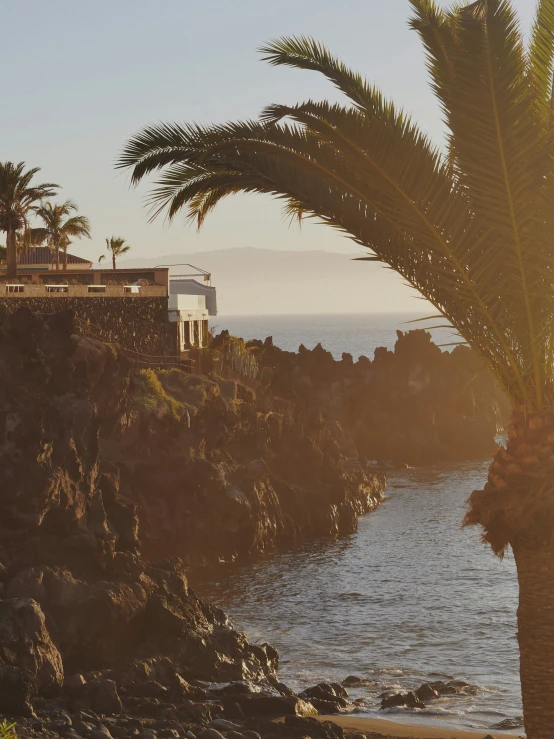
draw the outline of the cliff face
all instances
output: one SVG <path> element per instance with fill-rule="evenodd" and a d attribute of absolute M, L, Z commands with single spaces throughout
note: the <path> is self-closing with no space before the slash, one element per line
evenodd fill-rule
<path fill-rule="evenodd" d="M 406 333 L 399 332 L 394 352 L 381 348 L 376 350 L 373 362 L 363 356 L 354 364 L 351 355 L 345 354 L 340 362 L 319 346 L 310 352 L 301 346 L 298 353 L 285 352 L 273 346 L 270 338 L 264 342 L 249 342 L 247 346 L 255 353 L 261 368 L 260 379 L 267 390 L 289 400 L 306 413 L 319 412 L 328 423 L 337 423 L 347 431 L 360 458 L 385 463 L 423 464 L 490 457 L 496 448 L 495 435 L 505 428 L 509 415 L 509 404 L 490 373 L 484 369 L 477 356 L 466 346 L 458 346 L 452 352 L 444 351 L 432 343 L 429 332 L 417 330 Z M 216 346 L 224 344 L 228 339 L 224 334 L 216 339 Z"/>
<path fill-rule="evenodd" d="M 251 390 L 237 382 L 183 375 L 178 370 L 157 373 L 141 373 L 131 384 L 128 406 L 116 425 L 101 430 L 101 455 L 105 469 L 111 469 L 110 483 L 139 505 L 142 549 L 151 556 L 179 555 L 189 563 L 228 559 L 319 536 L 337 536 L 355 530 L 359 516 L 375 507 L 383 497 L 384 476 L 364 470 L 339 426 L 326 424 L 318 415 L 298 418 L 292 405 L 269 396 L 257 400 Z"/>
<path fill-rule="evenodd" d="M 232 629 L 221 611 L 200 601 L 188 587 L 181 561 L 146 562 L 140 553 L 136 505 L 119 494 L 113 473 L 102 471 L 99 456 L 100 431 L 118 424 L 126 412 L 130 372 L 110 347 L 96 342 L 75 340 L 70 314 L 39 318 L 21 310 L 3 321 L 0 335 L 0 712 L 29 713 L 36 698 L 60 695 L 66 674 L 89 672 L 92 693 L 117 695 L 117 679 L 124 690 L 131 666 L 140 675 L 144 661 L 169 657 L 174 681 L 189 677 L 217 680 L 273 678 L 278 656 L 270 647 L 249 645 L 245 636 Z"/>

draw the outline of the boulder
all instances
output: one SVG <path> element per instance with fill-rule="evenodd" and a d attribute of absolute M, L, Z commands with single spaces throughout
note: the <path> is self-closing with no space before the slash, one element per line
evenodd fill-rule
<path fill-rule="evenodd" d="M 86 684 L 86 680 L 82 674 L 77 673 L 69 676 L 65 676 L 63 686 L 63 691 L 65 695 L 74 696 L 81 694 Z"/>
<path fill-rule="evenodd" d="M 88 682 L 83 693 L 83 697 L 93 711 L 106 715 L 120 714 L 122 710 L 122 703 L 118 693 L 116 683 L 112 680 L 101 678 Z"/>
<path fill-rule="evenodd" d="M 415 692 L 415 694 L 419 700 L 423 702 L 439 698 L 441 694 L 436 690 L 429 684 L 427 683 L 420 686 Z"/>
<path fill-rule="evenodd" d="M 52 640 L 45 624 L 45 616 L 37 602 L 29 598 L 10 598 L 0 602 L 0 710 L 10 710 L 11 706 L 19 706 L 19 710 L 25 707 L 34 696 L 51 697 L 59 693 L 63 684 L 64 675 L 61 655 Z"/>
<path fill-rule="evenodd" d="M 382 699 L 380 709 L 383 710 L 390 708 L 404 706 L 415 709 L 421 709 L 425 708 L 425 704 L 423 704 L 413 692 L 409 692 L 405 693 L 399 693 L 386 697 Z"/>
<path fill-rule="evenodd" d="M 272 696 L 259 694 L 245 696 L 236 696 L 235 700 L 240 705 L 246 716 L 278 717 L 285 716 L 299 716 L 303 717 L 314 716 L 319 713 L 312 704 L 299 698 L 280 696 Z"/>
<path fill-rule="evenodd" d="M 343 681 L 343 685 L 346 686 L 355 686 L 359 685 L 363 683 L 363 679 L 359 676 L 349 675 Z"/>
<path fill-rule="evenodd" d="M 348 694 L 344 687 L 337 683 L 321 683 L 317 685 L 307 689 L 300 693 L 299 697 L 312 703 L 320 714 L 333 714 L 345 709 L 350 705 L 348 699 Z"/>

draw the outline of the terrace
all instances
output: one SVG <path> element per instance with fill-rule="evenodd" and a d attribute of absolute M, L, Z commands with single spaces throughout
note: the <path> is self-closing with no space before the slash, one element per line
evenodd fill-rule
<path fill-rule="evenodd" d="M 133 298 L 148 297 L 167 297 L 167 287 L 158 284 L 152 285 L 120 284 L 76 284 L 64 283 L 58 278 L 58 282 L 45 284 L 21 283 L 6 283 L 0 286 L 0 296 L 7 298 L 13 297 L 42 298 L 66 298 L 73 297 L 77 298 L 98 297 L 129 297 Z"/>

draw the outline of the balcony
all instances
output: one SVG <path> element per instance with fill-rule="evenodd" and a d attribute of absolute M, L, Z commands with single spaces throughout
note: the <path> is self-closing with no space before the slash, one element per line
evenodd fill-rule
<path fill-rule="evenodd" d="M 131 285 L 104 285 L 92 284 L 88 285 L 66 284 L 48 284 L 44 285 L 34 284 L 0 284 L 0 297 L 13 298 L 80 298 L 117 297 L 126 298 L 157 297 L 167 297 L 167 288 L 163 285 L 149 285 L 145 286 Z"/>

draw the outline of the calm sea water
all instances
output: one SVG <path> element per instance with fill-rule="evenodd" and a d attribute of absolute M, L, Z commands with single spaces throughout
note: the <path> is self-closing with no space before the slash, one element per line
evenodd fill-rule
<path fill-rule="evenodd" d="M 413 323 L 414 320 L 429 314 L 411 314 L 380 314 L 275 316 L 219 316 L 211 320 L 212 327 L 217 331 L 227 329 L 232 334 L 247 339 L 264 339 L 268 336 L 272 336 L 275 344 L 288 351 L 296 351 L 301 344 L 312 350 L 319 342 L 339 360 L 344 352 L 351 353 L 356 361 L 361 354 L 373 359 L 374 348 L 382 346 L 392 349 L 397 338 L 396 330 L 407 331 L 412 329 L 438 325 L 444 323 L 444 319 Z M 453 333 L 452 329 L 438 329 L 430 332 L 438 344 L 446 344 L 459 340 Z"/>
<path fill-rule="evenodd" d="M 362 518 L 356 534 L 337 541 L 318 542 L 251 562 L 206 569 L 191 574 L 192 583 L 200 593 L 225 609 L 236 625 L 247 631 L 251 639 L 270 642 L 281 652 L 281 678 L 298 689 L 323 680 L 341 680 L 351 673 L 367 679 L 370 684 L 352 694 L 364 699 L 363 713 L 412 722 L 443 722 L 468 728 L 489 728 L 506 719 L 521 717 L 516 631 L 517 584 L 514 562 L 509 555 L 502 562 L 480 543 L 478 530 L 460 529 L 467 495 L 485 481 L 487 464 L 481 463 L 405 470 L 390 475 L 387 501 L 376 511 Z M 360 346 L 393 345 L 395 325 L 391 319 L 378 328 L 379 339 L 372 338 L 367 321 L 348 323 L 341 316 L 335 323 L 324 316 L 316 327 L 312 317 L 259 318 L 221 324 L 248 338 L 247 327 L 267 326 L 278 344 L 291 349 L 294 343 L 320 342 L 336 354 L 346 351 L 356 354 Z M 478 688 L 475 695 L 444 697 L 417 714 L 402 709 L 378 713 L 379 694 L 388 689 L 412 689 L 443 676 L 464 679 Z M 300 337 L 301 326 L 310 324 L 314 332 Z M 264 331 L 250 336 L 264 337 Z M 331 323 L 328 335 L 323 328 Z M 344 333 L 337 331 L 342 322 Z"/>

